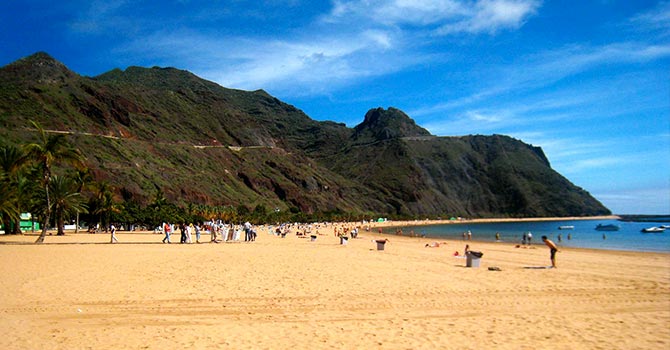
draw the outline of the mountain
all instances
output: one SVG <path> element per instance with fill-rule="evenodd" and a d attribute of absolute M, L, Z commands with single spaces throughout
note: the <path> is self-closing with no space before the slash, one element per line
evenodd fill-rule
<path fill-rule="evenodd" d="M 116 69 L 93 78 L 78 75 L 45 53 L 38 53 L 0 68 L 0 132 L 4 143 L 21 143 L 36 137 L 28 121 L 35 120 L 48 130 L 69 133 L 73 143 L 87 155 L 87 162 L 98 180 L 107 180 L 121 192 L 145 202 L 160 188 L 171 201 L 254 207 L 258 205 L 308 213 L 323 212 L 371 213 L 408 216 L 462 215 L 467 216 L 568 216 L 609 214 L 609 210 L 590 195 L 553 170 L 541 149 L 502 135 L 485 136 L 435 137 L 419 126 L 403 112 L 394 108 L 372 108 L 354 129 L 338 123 L 315 121 L 298 109 L 273 97 L 263 90 L 247 91 L 228 89 L 179 69 L 130 67 L 124 70 Z"/>

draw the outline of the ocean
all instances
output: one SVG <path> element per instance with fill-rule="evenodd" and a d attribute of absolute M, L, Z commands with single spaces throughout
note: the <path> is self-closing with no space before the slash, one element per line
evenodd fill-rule
<path fill-rule="evenodd" d="M 491 242 L 495 241 L 496 232 L 500 233 L 500 241 L 509 243 L 520 244 L 524 232 L 531 232 L 533 236 L 532 244 L 542 244 L 541 237 L 545 235 L 560 247 L 573 247 L 609 250 L 641 251 L 652 252 L 670 252 L 670 228 L 662 233 L 644 233 L 640 231 L 644 228 L 663 225 L 670 225 L 670 216 L 666 222 L 626 222 L 615 220 L 576 220 L 490 223 L 464 223 L 423 226 L 402 226 L 403 232 L 407 236 L 412 229 L 417 234 L 422 234 L 436 239 L 443 238 L 461 240 L 463 232 L 471 231 L 473 241 L 484 241 Z M 614 224 L 620 226 L 620 231 L 598 231 L 594 228 L 599 224 Z M 575 226 L 570 230 L 559 230 L 558 226 Z"/>

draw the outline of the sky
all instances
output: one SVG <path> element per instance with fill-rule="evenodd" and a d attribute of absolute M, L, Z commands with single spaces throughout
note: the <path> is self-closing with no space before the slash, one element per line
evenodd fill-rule
<path fill-rule="evenodd" d="M 334 0 L 328 1 L 282 0 L 78 1 L 7 0 L 0 2 L 0 67 L 39 51 L 45 51 L 81 75 L 93 77 L 116 68 L 161 66 L 184 69 L 226 87 L 248 90 L 262 89 L 302 110 L 312 118 L 358 125 L 370 108 L 393 107 L 401 109 L 434 135 L 447 136 L 504 134 L 542 148 L 555 170 L 593 195 L 616 214 L 670 214 L 670 1 L 622 0 L 394 0 Z"/>

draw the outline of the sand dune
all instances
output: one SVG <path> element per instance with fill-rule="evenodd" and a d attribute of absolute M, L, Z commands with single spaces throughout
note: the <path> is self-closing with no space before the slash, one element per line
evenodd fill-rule
<path fill-rule="evenodd" d="M 392 236 L 384 251 L 377 251 L 372 239 L 379 237 L 366 232 L 343 247 L 333 235 L 319 236 L 316 242 L 290 235 L 283 239 L 262 232 L 255 243 L 169 245 L 159 243 L 163 236 L 146 233 L 118 233 L 121 244 L 107 244 L 110 236 L 81 234 L 62 237 L 48 236 L 45 245 L 10 244 L 6 242 L 32 242 L 36 236 L 0 236 L 0 314 L 0 349 L 104 349 L 172 349 L 177 348 L 290 349 L 550 349 L 667 349 L 670 345 L 670 255 L 662 254 L 566 249 L 558 253 L 558 269 L 528 269 L 523 267 L 549 265 L 548 250 L 541 244 L 526 250 L 510 244 L 470 242 L 472 249 L 484 252 L 480 268 L 465 268 L 465 259 L 452 255 L 463 250 L 463 242 L 449 241 L 438 248 L 423 247 L 433 240 Z M 488 271 L 493 265 L 502 271 Z"/>

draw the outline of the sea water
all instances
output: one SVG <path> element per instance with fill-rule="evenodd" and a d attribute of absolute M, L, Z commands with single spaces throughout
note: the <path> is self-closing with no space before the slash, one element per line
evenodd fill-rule
<path fill-rule="evenodd" d="M 572 247 L 614 250 L 661 252 L 670 252 L 670 228 L 662 233 L 642 233 L 641 229 L 655 226 L 670 225 L 670 217 L 668 222 L 624 222 L 616 220 L 577 220 L 555 221 L 535 221 L 488 223 L 470 223 L 466 222 L 440 225 L 420 226 L 402 226 L 403 234 L 407 235 L 412 231 L 417 234 L 438 239 L 441 238 L 462 240 L 464 232 L 471 231 L 473 241 L 496 241 L 496 232 L 500 234 L 500 241 L 506 243 L 521 244 L 523 233 L 532 232 L 532 244 L 542 244 L 541 237 L 545 235 L 560 247 Z M 620 231 L 598 231 L 594 228 L 599 224 L 612 224 L 620 226 Z M 560 230 L 558 226 L 574 226 L 574 229 Z"/>

